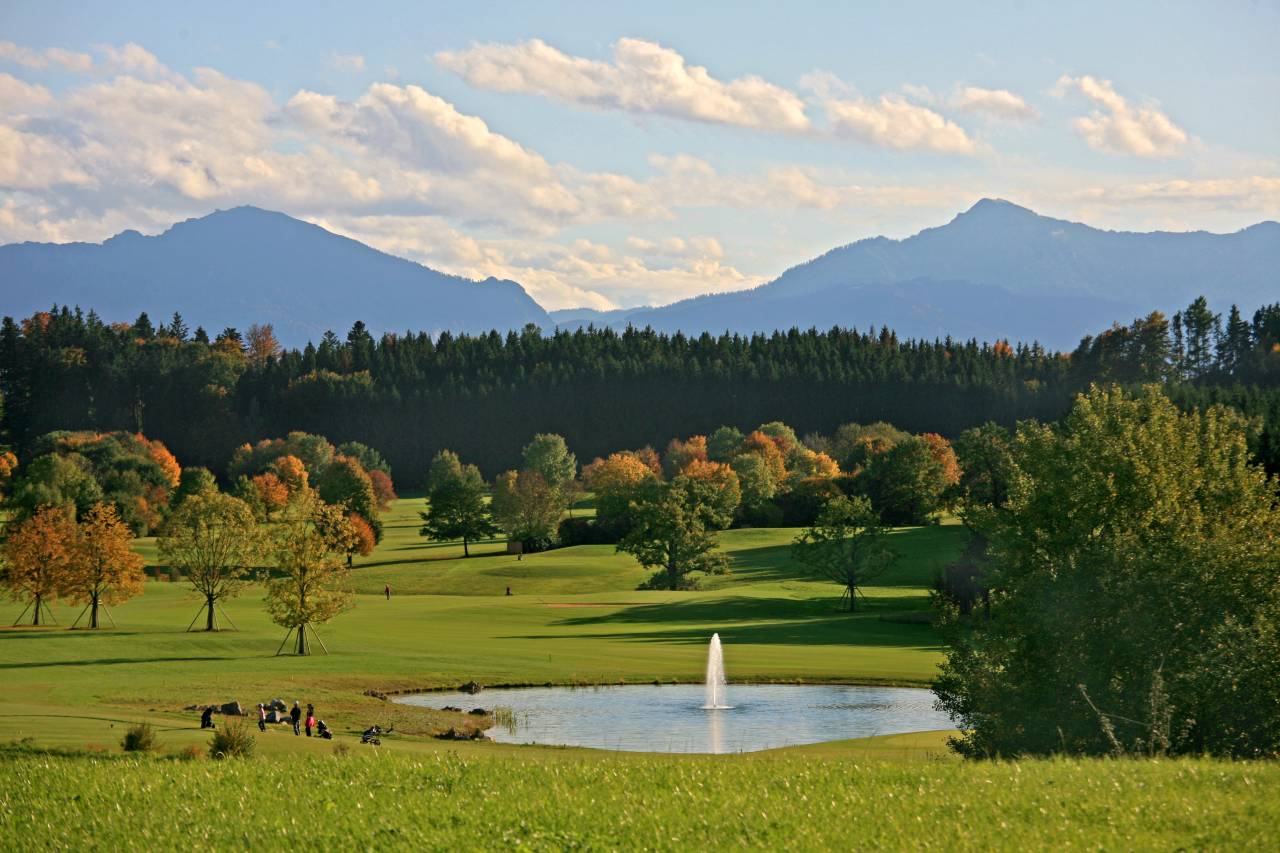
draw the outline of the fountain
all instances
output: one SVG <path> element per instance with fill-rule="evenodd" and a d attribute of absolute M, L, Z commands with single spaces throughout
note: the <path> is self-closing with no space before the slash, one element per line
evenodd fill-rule
<path fill-rule="evenodd" d="M 726 710 L 733 707 L 725 704 L 725 692 L 726 682 L 721 643 L 718 633 L 714 633 L 711 639 L 709 647 L 705 684 L 705 702 L 701 709 L 708 710 Z"/>

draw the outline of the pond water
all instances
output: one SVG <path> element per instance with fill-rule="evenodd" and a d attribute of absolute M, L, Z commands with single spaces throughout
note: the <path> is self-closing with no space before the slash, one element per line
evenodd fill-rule
<path fill-rule="evenodd" d="M 487 689 L 478 694 L 432 693 L 401 697 L 396 701 L 428 707 L 509 708 L 514 719 L 510 726 L 496 725 L 487 734 L 502 742 L 579 746 L 614 750 L 691 753 L 734 753 L 833 740 L 952 728 L 949 717 L 933 709 L 934 695 L 930 690 L 832 685 L 728 685 L 724 700 L 729 709 L 704 710 L 704 685 L 640 685 L 576 688 Z"/>

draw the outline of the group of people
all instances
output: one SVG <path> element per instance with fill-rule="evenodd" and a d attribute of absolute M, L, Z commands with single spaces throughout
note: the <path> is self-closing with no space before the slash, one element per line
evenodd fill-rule
<path fill-rule="evenodd" d="M 295 701 L 289 712 L 289 716 L 295 736 L 301 735 L 304 728 L 307 737 L 312 737 L 314 730 L 319 737 L 329 737 L 329 730 L 323 721 L 317 721 L 313 704 L 306 705 L 305 719 L 299 701 Z M 262 702 L 257 705 L 258 713 L 258 726 L 261 731 L 266 732 L 267 716 L 267 708 Z"/>

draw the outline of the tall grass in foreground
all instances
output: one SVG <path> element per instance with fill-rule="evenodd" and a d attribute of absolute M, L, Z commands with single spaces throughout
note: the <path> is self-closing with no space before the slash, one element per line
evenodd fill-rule
<path fill-rule="evenodd" d="M 716 849 L 742 846 L 778 848 L 1055 849 L 1254 848 L 1274 844 L 1280 817 L 1280 765 L 1190 760 L 1157 762 L 1052 760 L 1009 763 L 889 763 L 804 759 L 618 757 L 610 760 L 464 758 L 448 754 L 419 758 L 373 754 L 296 759 L 286 764 L 259 759 L 231 762 L 9 754 L 0 763 L 0 838 L 51 847 L 120 849 L 239 848 L 269 838 L 279 845 L 413 849 L 522 847 L 535 849 L 598 848 Z"/>

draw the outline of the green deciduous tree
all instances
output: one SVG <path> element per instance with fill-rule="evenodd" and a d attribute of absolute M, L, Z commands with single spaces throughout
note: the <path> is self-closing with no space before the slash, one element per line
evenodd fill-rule
<path fill-rule="evenodd" d="M 489 507 L 485 499 L 486 486 L 478 468 L 472 464 L 463 465 L 456 453 L 446 450 L 440 452 L 433 460 L 428 478 L 427 510 L 419 515 L 424 522 L 419 534 L 436 541 L 463 540 L 465 557 L 469 557 L 469 542 L 495 535 L 499 531 L 492 519 Z"/>
<path fill-rule="evenodd" d="M 1132 396 L 1116 388 L 1096 388 L 1080 398 L 1060 425 L 1022 424 L 1013 443 L 1011 487 L 1006 505 L 975 515 L 975 525 L 989 542 L 990 619 L 951 629 L 947 661 L 934 690 L 964 732 L 956 746 L 969 755 L 1135 752 L 1208 753 L 1247 756 L 1280 754 L 1280 666 L 1276 666 L 1276 634 L 1280 619 L 1280 508 L 1276 483 L 1249 460 L 1246 423 L 1232 411 L 1217 406 L 1182 414 L 1154 385 Z"/>
<path fill-rule="evenodd" d="M 555 434 L 537 434 L 522 450 L 523 465 L 525 469 L 536 471 L 551 488 L 564 493 L 577 475 L 577 458 L 568 448 L 563 437 Z"/>
<path fill-rule="evenodd" d="M 347 584 L 348 572 L 343 559 L 345 544 L 350 535 L 342 508 L 326 505 L 308 495 L 290 504 L 277 524 L 271 550 L 279 575 L 267 583 L 266 609 L 273 622 L 296 633 L 294 649 L 298 655 L 310 654 L 309 632 L 352 607 L 354 596 Z"/>
<path fill-rule="evenodd" d="M 841 496 L 829 500 L 814 525 L 801 533 L 792 543 L 791 554 L 793 559 L 805 565 L 814 574 L 843 586 L 849 612 L 857 611 L 857 598 L 862 587 L 885 570 L 891 563 L 894 556 L 886 541 L 886 533 L 869 501 L 863 497 L 848 498 Z"/>
<path fill-rule="evenodd" d="M 215 492 L 193 494 L 184 500 L 168 519 L 157 542 L 161 562 L 182 571 L 196 594 L 204 599 L 205 631 L 218 630 L 216 610 L 220 603 L 239 594 L 248 580 L 248 572 L 264 556 L 265 542 L 251 508 L 240 499 Z"/>
<path fill-rule="evenodd" d="M 943 493 L 947 485 L 945 465 L 937 459 L 926 439 L 912 436 L 899 442 L 884 452 L 873 455 L 856 482 L 860 493 L 866 495 L 885 523 L 895 525 L 916 525 L 926 523 L 930 515 L 939 509 Z"/>
<path fill-rule="evenodd" d="M 728 572 L 728 559 L 717 547 L 716 540 L 707 523 L 708 507 L 698 501 L 696 490 L 677 484 L 668 485 L 653 483 L 647 487 L 645 498 L 635 503 L 631 513 L 633 522 L 630 530 L 617 546 L 618 551 L 632 554 L 644 567 L 658 569 L 645 584 L 645 588 L 676 590 L 696 588 L 696 582 L 688 576 L 694 572 L 721 574 Z"/>
<path fill-rule="evenodd" d="M 510 539 L 524 544 L 526 550 L 542 550 L 552 543 L 565 507 L 565 503 L 561 492 L 549 484 L 538 471 L 528 469 L 520 471 L 508 471 L 496 477 L 493 485 L 491 509 L 497 523 Z"/>

